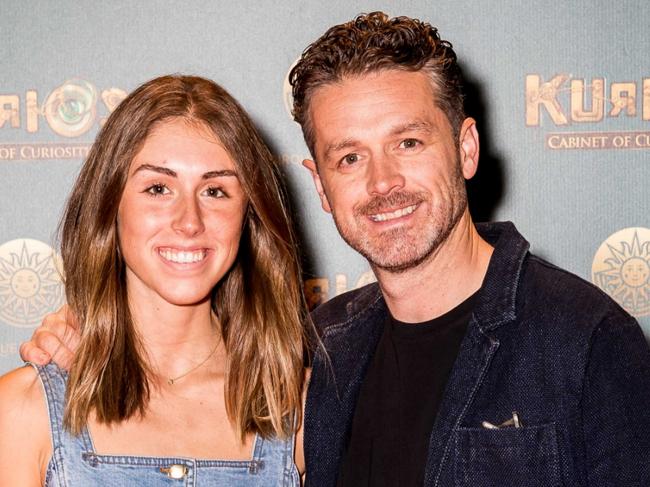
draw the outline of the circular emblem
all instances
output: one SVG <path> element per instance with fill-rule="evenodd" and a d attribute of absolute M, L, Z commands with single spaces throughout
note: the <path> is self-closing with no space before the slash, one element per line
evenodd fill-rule
<path fill-rule="evenodd" d="M 102 91 L 101 96 L 102 100 L 110 112 L 113 112 L 118 105 L 127 97 L 127 93 L 123 90 L 118 88 L 111 88 Z"/>
<path fill-rule="evenodd" d="M 614 299 L 631 314 L 638 317 L 650 315 L 650 229 L 641 227 L 631 227 L 619 231 L 611 235 L 599 248 L 594 257 L 592 265 L 592 281 Z"/>
<path fill-rule="evenodd" d="M 283 84 L 283 99 L 286 111 L 291 119 L 294 120 L 292 112 L 293 108 L 293 103 L 292 88 L 289 81 L 289 75 L 294 66 L 298 63 L 299 59 L 296 59 L 289 68 L 285 76 Z"/>
<path fill-rule="evenodd" d="M 360 288 L 366 285 L 377 281 L 376 277 L 373 271 L 371 270 L 367 270 L 369 271 L 364 272 L 359 278 L 356 285 L 356 289 Z"/>
<path fill-rule="evenodd" d="M 58 134 L 67 137 L 76 137 L 88 131 L 94 123 L 96 115 L 97 91 L 93 85 L 83 80 L 70 80 L 54 90 L 48 96 L 44 105 L 44 115 L 52 130 Z"/>
<path fill-rule="evenodd" d="M 0 246 L 0 320 L 10 325 L 20 327 L 32 327 L 38 325 L 46 314 L 55 310 L 63 303 L 64 293 L 61 277 L 61 267 L 59 258 L 51 247 L 44 243 L 33 239 L 18 239 L 7 242 Z"/>

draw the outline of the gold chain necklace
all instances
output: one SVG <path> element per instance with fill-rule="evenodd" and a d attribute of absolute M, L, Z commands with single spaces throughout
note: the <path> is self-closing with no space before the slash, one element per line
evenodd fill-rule
<path fill-rule="evenodd" d="M 217 349 L 219 345 L 219 340 L 213 349 L 210 353 L 205 359 L 182 374 L 172 378 L 170 377 L 166 379 L 169 386 L 174 385 L 174 383 L 195 371 L 203 365 L 213 356 Z"/>

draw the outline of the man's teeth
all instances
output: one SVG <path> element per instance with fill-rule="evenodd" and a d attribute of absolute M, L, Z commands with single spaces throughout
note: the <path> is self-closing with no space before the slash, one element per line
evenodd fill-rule
<path fill-rule="evenodd" d="M 410 206 L 396 210 L 392 212 L 375 214 L 369 216 L 373 221 L 380 222 L 390 220 L 404 216 L 410 214 L 414 212 L 418 204 L 415 204 Z"/>
<path fill-rule="evenodd" d="M 179 263 L 192 263 L 201 261 L 205 258 L 206 254 L 205 250 L 200 250 L 191 252 L 185 251 L 174 251 L 166 249 L 160 251 L 160 255 L 165 259 L 172 262 Z"/>

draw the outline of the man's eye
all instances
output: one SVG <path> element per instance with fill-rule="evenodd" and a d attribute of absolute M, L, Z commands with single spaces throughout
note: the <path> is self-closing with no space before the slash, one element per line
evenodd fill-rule
<path fill-rule="evenodd" d="M 417 139 L 409 139 L 411 138 L 403 140 L 400 144 L 400 148 L 408 149 L 412 149 L 417 147 L 420 143 Z"/>
<path fill-rule="evenodd" d="M 225 192 L 220 188 L 216 187 L 209 187 L 203 192 L 208 196 L 214 198 L 222 198 L 227 196 Z"/>
<path fill-rule="evenodd" d="M 359 158 L 358 154 L 349 154 L 345 156 L 342 160 L 342 164 L 346 165 L 350 165 L 354 164 L 358 162 Z"/>
<path fill-rule="evenodd" d="M 165 195 L 169 194 L 170 192 L 169 188 L 166 185 L 162 184 L 154 184 L 146 189 L 145 191 L 150 194 L 154 196 L 158 196 Z"/>

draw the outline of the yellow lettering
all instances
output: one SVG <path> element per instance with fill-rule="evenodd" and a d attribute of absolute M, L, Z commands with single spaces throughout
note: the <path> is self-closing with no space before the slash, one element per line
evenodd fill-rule
<path fill-rule="evenodd" d="M 628 116 L 636 116 L 636 83 L 632 82 L 625 83 L 612 83 L 610 87 L 612 108 L 608 116 L 616 117 L 624 110 L 626 111 Z"/>
<path fill-rule="evenodd" d="M 329 292 L 329 284 L 328 279 L 324 278 L 315 278 L 305 280 L 305 294 L 309 310 L 313 309 L 327 300 Z"/>
<path fill-rule="evenodd" d="M 585 134 L 553 134 L 548 136 L 547 141 L 548 147 L 552 149 L 590 149 L 603 148 L 607 147 L 609 136 L 592 133 L 587 133 Z"/>
<path fill-rule="evenodd" d="M 10 121 L 11 128 L 18 128 L 20 125 L 20 110 L 19 108 L 20 100 L 18 95 L 0 95 L 0 129 L 4 126 L 5 122 Z"/>
<path fill-rule="evenodd" d="M 638 133 L 640 134 L 636 134 L 635 141 L 635 146 L 638 147 L 650 147 L 650 134 L 648 133 Z"/>
<path fill-rule="evenodd" d="M 569 78 L 565 75 L 557 75 L 549 81 L 542 83 L 540 75 L 526 75 L 526 126 L 535 126 L 540 125 L 540 114 L 542 105 L 545 108 L 551 119 L 557 125 L 565 125 L 569 123 L 556 97 L 560 86 Z"/>
<path fill-rule="evenodd" d="M 359 278 L 356 284 L 355 289 L 357 289 L 373 282 L 376 282 L 376 278 L 374 273 L 370 270 L 369 270 L 365 272 L 359 277 Z"/>
<path fill-rule="evenodd" d="M 650 120 L 650 78 L 643 78 L 643 89 L 642 87 L 643 95 L 643 113 L 641 117 L 645 120 Z"/>
<path fill-rule="evenodd" d="M 595 78 L 592 82 L 590 89 L 591 95 L 591 110 L 585 109 L 585 103 L 586 93 L 584 80 L 573 79 L 570 84 L 571 88 L 571 117 L 573 121 L 580 122 L 595 122 L 603 120 L 604 116 L 604 78 Z"/>
<path fill-rule="evenodd" d="M 18 352 L 18 345 L 15 343 L 0 343 L 0 356 L 4 357 L 7 356 L 13 356 L 17 354 Z"/>
<path fill-rule="evenodd" d="M 38 105 L 37 92 L 33 90 L 28 90 L 25 95 L 26 113 L 26 128 L 29 133 L 33 133 L 38 131 L 39 122 L 40 108 Z"/>
<path fill-rule="evenodd" d="M 556 149 L 560 148 L 558 144 L 562 141 L 559 135 L 552 135 L 548 137 L 548 146 L 552 149 Z"/>
<path fill-rule="evenodd" d="M 13 146 L 8 147 L 4 147 L 0 146 L 0 160 L 11 160 L 15 159 L 16 153 L 16 148 Z"/>
<path fill-rule="evenodd" d="M 335 295 L 337 296 L 347 291 L 347 276 L 344 274 L 336 274 L 335 277 Z"/>
<path fill-rule="evenodd" d="M 29 160 L 35 158 L 34 152 L 34 147 L 32 146 L 21 146 L 20 151 L 20 155 L 21 159 L 25 159 Z"/>

